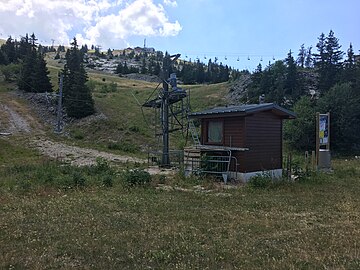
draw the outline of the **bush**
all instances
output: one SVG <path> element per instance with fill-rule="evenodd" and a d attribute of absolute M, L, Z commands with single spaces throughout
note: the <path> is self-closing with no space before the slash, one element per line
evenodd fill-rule
<path fill-rule="evenodd" d="M 78 129 L 74 129 L 72 133 L 74 139 L 81 140 L 85 138 L 83 137 L 85 137 L 83 132 L 81 131 L 83 130 Z"/>
<path fill-rule="evenodd" d="M 271 173 L 261 173 L 263 174 L 258 174 L 250 178 L 248 182 L 248 185 L 253 188 L 260 189 L 264 189 L 270 187 L 270 186 L 272 183 L 272 178 L 270 174 Z"/>
<path fill-rule="evenodd" d="M 0 66 L 0 71 L 4 77 L 4 80 L 8 82 L 10 82 L 14 80 L 20 72 L 20 66 L 19 64 L 15 64 L 11 63 L 11 64 L 4 66 Z"/>
<path fill-rule="evenodd" d="M 134 153 L 138 151 L 139 151 L 138 145 L 137 147 L 136 145 L 126 142 L 119 143 L 117 142 L 109 142 L 107 147 L 111 150 L 118 150 L 130 153 Z"/>
<path fill-rule="evenodd" d="M 129 170 L 126 170 L 124 173 L 123 178 L 124 176 L 124 181 L 126 185 L 131 187 L 136 186 L 143 186 L 148 185 L 151 181 L 151 175 L 147 172 L 143 170 L 139 169 L 133 169 Z"/>
<path fill-rule="evenodd" d="M 102 182 L 105 187 L 112 187 L 113 185 L 113 175 L 107 174 L 106 173 L 103 177 Z"/>
<path fill-rule="evenodd" d="M 100 157 L 96 159 L 96 165 L 91 166 L 91 168 L 90 169 L 92 174 L 98 175 L 98 179 L 100 183 L 102 183 L 103 186 L 108 187 L 112 187 L 113 185 L 113 180 L 115 175 L 115 171 L 110 166 L 107 160 L 103 158 Z"/>
<path fill-rule="evenodd" d="M 72 183 L 74 187 L 84 187 L 86 182 L 86 179 L 83 174 L 79 171 L 77 171 L 75 170 L 72 175 Z"/>
<path fill-rule="evenodd" d="M 140 132 L 140 128 L 138 126 L 134 125 L 133 125 L 129 127 L 129 131 L 136 133 L 139 133 Z"/>
<path fill-rule="evenodd" d="M 113 169 L 110 166 L 107 160 L 101 157 L 97 157 L 99 158 L 96 158 L 96 165 L 91 166 L 96 173 L 105 173 L 109 174 L 110 172 L 111 174 L 113 173 Z"/>

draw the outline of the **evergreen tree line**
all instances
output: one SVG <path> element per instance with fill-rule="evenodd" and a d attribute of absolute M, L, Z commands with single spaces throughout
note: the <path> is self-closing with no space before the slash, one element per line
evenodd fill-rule
<path fill-rule="evenodd" d="M 294 110 L 298 116 L 296 120 L 287 121 L 285 128 L 285 137 L 292 147 L 302 150 L 313 150 L 315 146 L 315 116 L 316 112 L 324 113 L 331 112 L 331 137 L 332 147 L 336 152 L 351 153 L 360 151 L 360 111 L 358 107 L 360 103 L 360 63 L 354 52 L 351 43 L 346 52 L 341 50 L 341 46 L 332 29 L 326 37 L 323 33 L 319 36 L 316 46 L 316 52 L 312 53 L 312 47 L 305 48 L 303 43 L 295 60 L 291 50 L 285 59 L 270 64 L 263 69 L 260 64 L 251 76 L 253 82 L 248 86 L 247 94 L 242 101 L 249 103 L 258 103 L 260 95 L 264 95 L 265 102 L 274 102 L 284 107 Z"/>
<path fill-rule="evenodd" d="M 27 33 L 20 41 L 14 40 L 10 37 L 6 40 L 5 44 L 2 45 L 0 49 L 0 65 L 3 65 L 2 70 L 6 80 L 12 80 L 11 76 L 6 73 L 12 71 L 12 75 L 15 75 L 19 89 L 28 92 L 52 92 L 52 86 L 48 76 L 49 72 L 46 67 L 46 63 L 44 59 L 44 53 L 50 49 L 37 44 L 38 43 L 34 33 L 29 37 Z"/>
<path fill-rule="evenodd" d="M 55 51 L 52 47 L 41 46 L 37 41 L 34 33 L 29 37 L 27 33 L 19 42 L 9 37 L 5 43 L 0 48 L 0 64 L 1 70 L 6 80 L 11 80 L 14 74 L 19 88 L 19 89 L 28 92 L 35 92 L 39 93 L 52 91 L 52 86 L 49 78 L 49 74 L 44 57 L 44 53 L 50 51 Z M 76 118 L 81 118 L 95 113 L 94 104 L 90 90 L 86 83 L 88 79 L 83 63 L 84 47 L 79 50 L 75 37 L 71 44 L 71 48 L 66 51 L 66 63 L 61 73 L 63 74 L 63 103 L 68 116 Z M 57 53 L 65 51 L 65 46 L 58 46 Z"/>
<path fill-rule="evenodd" d="M 219 83 L 228 81 L 231 74 L 238 72 L 225 64 L 225 66 L 221 63 L 217 63 L 217 59 L 213 62 L 209 59 L 207 66 L 198 59 L 196 62 L 179 60 L 174 62 L 170 61 L 170 56 L 166 51 L 165 55 L 161 52 L 157 52 L 156 55 L 146 56 L 148 55 L 136 55 L 132 57 L 136 62 L 141 62 L 140 66 L 129 65 L 126 61 L 119 63 L 115 72 L 117 74 L 123 75 L 133 73 L 138 73 L 152 75 L 161 76 L 164 64 L 169 66 L 169 73 L 176 73 L 179 79 L 185 84 Z"/>

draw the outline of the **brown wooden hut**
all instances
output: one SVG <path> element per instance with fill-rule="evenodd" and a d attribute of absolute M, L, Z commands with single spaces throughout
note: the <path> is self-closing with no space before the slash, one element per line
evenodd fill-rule
<path fill-rule="evenodd" d="M 266 103 L 262 104 L 252 104 L 235 106 L 219 107 L 189 114 L 190 119 L 200 119 L 201 127 L 200 145 L 185 149 L 185 168 L 189 168 L 189 172 L 194 171 L 194 162 L 193 158 L 199 158 L 205 154 L 213 157 L 222 156 L 227 156 L 227 162 L 222 162 L 228 167 L 217 165 L 217 168 L 221 167 L 220 172 L 226 181 L 228 176 L 246 181 L 252 176 L 265 171 L 270 172 L 276 177 L 281 176 L 282 172 L 282 141 L 283 119 L 294 119 L 296 114 L 272 103 Z M 214 163 L 212 167 L 216 167 L 215 164 L 218 159 L 210 158 Z M 196 165 L 200 168 L 205 166 Z"/>

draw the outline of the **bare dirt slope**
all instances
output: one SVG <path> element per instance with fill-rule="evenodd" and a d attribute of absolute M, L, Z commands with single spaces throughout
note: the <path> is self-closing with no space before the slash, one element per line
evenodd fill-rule
<path fill-rule="evenodd" d="M 54 142 L 46 137 L 45 126 L 38 118 L 28 103 L 24 100 L 12 93 L 6 93 L 2 92 L 0 95 L 0 136 L 7 136 L 8 140 L 11 140 L 12 136 L 23 136 L 27 146 L 38 149 L 41 154 L 53 158 L 75 165 L 79 166 L 95 164 L 97 158 L 102 158 L 112 162 L 117 162 L 121 163 L 128 162 L 135 162 L 142 163 L 146 161 L 144 160 L 128 156 L 118 155 L 92 149 L 78 147 L 59 142 Z"/>
<path fill-rule="evenodd" d="M 122 162 L 120 163 L 130 162 L 135 163 L 133 162 L 141 163 L 145 162 L 144 160 L 127 156 L 122 156 L 102 151 L 87 148 L 83 148 L 75 146 L 71 146 L 63 143 L 58 142 L 54 142 L 44 138 L 36 139 L 31 142 L 31 145 L 39 150 L 43 155 L 63 161 L 67 163 L 78 166 L 91 165 L 96 163 L 96 158 L 102 158 L 114 162 Z"/>
<path fill-rule="evenodd" d="M 43 134 L 43 126 L 33 114 L 31 110 L 26 104 L 26 103 L 18 98 L 14 94 L 10 93 L 0 93 L 0 133 L 21 134 L 27 133 L 38 134 Z"/>

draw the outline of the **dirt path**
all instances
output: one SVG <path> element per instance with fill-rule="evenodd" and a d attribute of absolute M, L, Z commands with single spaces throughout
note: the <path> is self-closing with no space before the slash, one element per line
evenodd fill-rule
<path fill-rule="evenodd" d="M 37 134 L 43 134 L 43 125 L 33 115 L 33 113 L 26 103 L 24 103 L 20 100 L 12 93 L 1 93 L 0 98 L 0 133 L 20 134 L 24 133 L 26 134 L 30 133 Z"/>
<path fill-rule="evenodd" d="M 55 142 L 45 139 L 32 140 L 31 145 L 39 150 L 42 154 L 62 161 L 76 166 L 80 166 L 91 165 L 96 164 L 96 158 L 102 158 L 111 162 L 124 163 L 129 162 L 136 163 L 145 163 L 146 160 L 136 158 L 128 156 L 118 155 L 87 148 L 83 148 L 75 146 L 71 146 L 63 143 Z"/>
<path fill-rule="evenodd" d="M 28 133 L 32 130 L 31 129 L 27 121 L 22 117 L 15 111 L 10 107 L 4 104 L 0 104 L 0 109 L 2 112 L 2 116 L 0 120 L 1 132 L 7 133 L 11 133 L 24 132 Z"/>
<path fill-rule="evenodd" d="M 91 165 L 96 163 L 96 159 L 100 157 L 111 162 L 118 163 L 124 163 L 128 162 L 135 163 L 144 163 L 146 160 L 135 158 L 128 156 L 114 154 L 86 148 L 83 148 L 49 140 L 46 136 L 43 125 L 29 105 L 13 93 L 2 92 L 0 95 L 0 136 L 6 136 L 11 141 L 11 136 L 26 135 L 25 141 L 29 142 L 27 146 L 38 149 L 41 154 L 53 158 L 78 166 Z"/>

